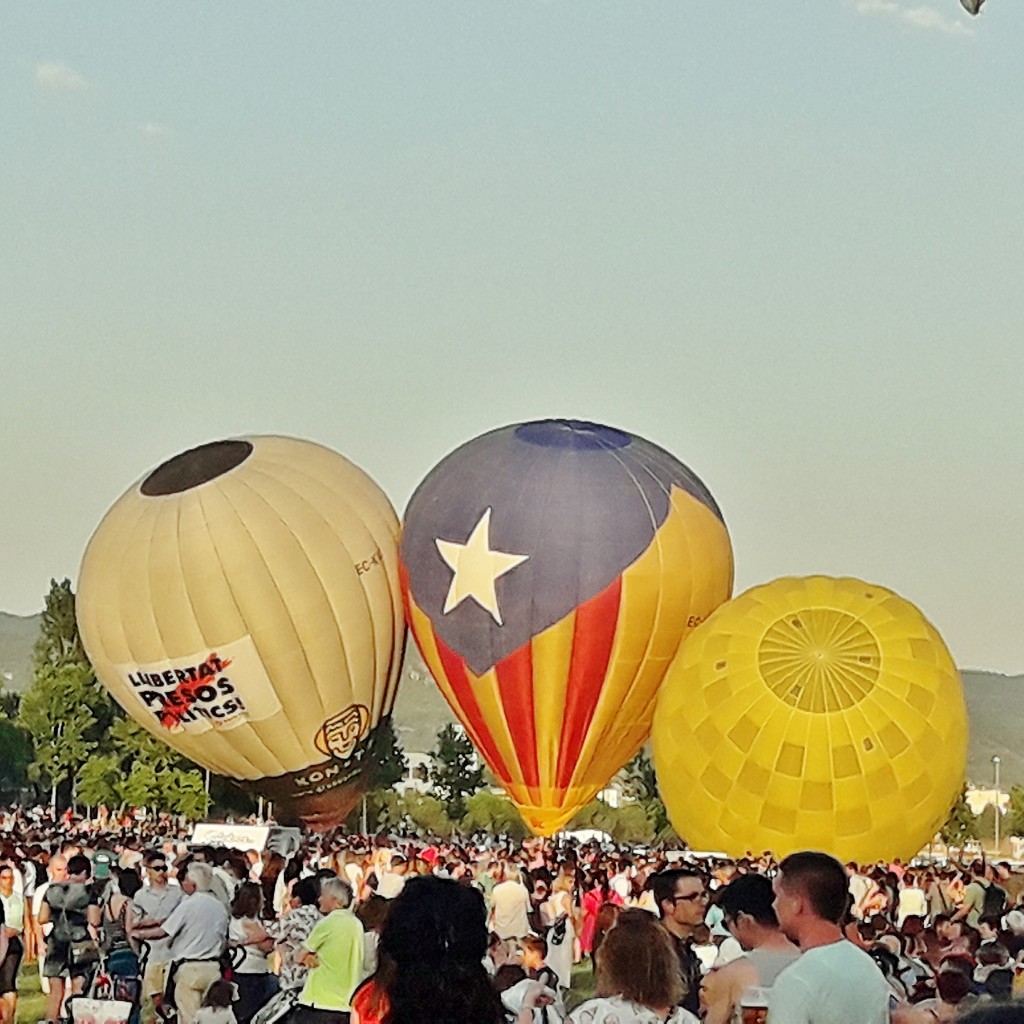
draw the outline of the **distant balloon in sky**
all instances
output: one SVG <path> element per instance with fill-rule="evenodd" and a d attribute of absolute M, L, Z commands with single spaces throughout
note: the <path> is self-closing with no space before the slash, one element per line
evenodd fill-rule
<path fill-rule="evenodd" d="M 886 588 L 849 578 L 785 578 L 751 590 L 722 606 L 689 637 L 665 678 L 655 711 L 652 739 L 659 789 L 675 828 L 693 847 L 724 851 L 735 856 L 769 849 L 782 856 L 799 849 L 819 849 L 859 863 L 914 855 L 937 833 L 964 784 L 967 746 L 967 715 L 960 677 L 943 640 L 917 608 Z"/>
<path fill-rule="evenodd" d="M 688 468 L 658 446 L 621 430 L 574 420 L 547 420 L 503 427 L 472 440 L 444 458 L 421 483 L 408 505 L 401 546 L 402 579 L 412 631 L 430 670 L 482 756 L 536 833 L 552 834 L 589 802 L 647 739 L 657 688 L 684 635 L 731 594 L 734 558 L 720 510 L 706 487 Z"/>
<path fill-rule="evenodd" d="M 973 16 L 978 15 L 985 1 L 986 0 L 960 0 L 961 4 L 965 10 Z"/>
<path fill-rule="evenodd" d="M 384 719 L 392 711 L 405 636 L 397 562 L 398 519 L 386 496 L 365 473 L 337 453 L 309 441 L 265 436 L 216 441 L 173 457 L 130 488 L 107 513 L 88 544 L 81 570 L 77 603 L 80 631 L 97 675 L 133 719 L 188 757 L 222 775 L 245 781 L 311 827 L 325 829 L 340 823 L 359 799 Z"/>

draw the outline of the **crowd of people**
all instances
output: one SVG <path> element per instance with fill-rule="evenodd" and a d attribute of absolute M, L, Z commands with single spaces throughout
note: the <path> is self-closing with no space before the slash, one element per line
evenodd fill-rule
<path fill-rule="evenodd" d="M 129 994 L 155 1018 L 188 1024 L 412 1024 L 498 1024 L 697 1024 L 915 1024 L 936 1021 L 1024 1021 L 1024 874 L 1007 863 L 933 866 L 841 864 L 823 853 L 799 852 L 777 862 L 768 854 L 732 859 L 692 855 L 683 850 L 621 850 L 606 844 L 484 838 L 474 842 L 331 835 L 306 837 L 296 850 L 249 850 L 193 844 L 186 826 L 168 819 L 91 822 L 0 812 L 0 1024 L 16 1024 L 19 967 L 36 963 L 48 998 L 46 1021 L 57 1021 L 102 965 L 113 965 L 138 988 Z M 580 986 L 597 995 L 580 1001 Z"/>

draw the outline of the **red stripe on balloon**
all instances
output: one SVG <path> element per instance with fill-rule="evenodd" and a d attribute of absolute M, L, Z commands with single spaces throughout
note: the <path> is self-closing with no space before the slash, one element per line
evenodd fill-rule
<path fill-rule="evenodd" d="M 533 679 L 532 644 L 528 643 L 495 666 L 500 697 L 506 721 L 518 758 L 526 787 L 536 787 L 540 786 L 535 717 Z"/>
<path fill-rule="evenodd" d="M 557 787 L 568 788 L 583 745 L 592 722 L 608 668 L 615 635 L 621 596 L 621 576 L 604 590 L 577 608 L 566 691 L 565 710 L 560 741 L 556 779 Z"/>
<path fill-rule="evenodd" d="M 437 654 L 441 661 L 445 678 L 453 692 L 454 702 L 442 691 L 466 730 L 471 740 L 495 773 L 501 778 L 507 780 L 510 776 L 504 761 L 494 744 L 484 716 L 476 699 L 463 659 L 444 644 L 412 596 L 408 573 L 403 562 L 399 564 L 400 579 L 407 620 L 411 625 L 414 621 L 412 607 L 427 621 Z M 425 661 L 430 664 L 416 630 L 412 629 L 413 636 Z"/>
<path fill-rule="evenodd" d="M 462 721 L 472 741 L 500 780 L 506 781 L 512 778 L 494 742 L 489 728 L 478 703 L 463 659 L 445 645 L 432 629 L 438 654 L 441 660 L 446 679 L 453 692 L 456 705 L 453 709 Z"/>

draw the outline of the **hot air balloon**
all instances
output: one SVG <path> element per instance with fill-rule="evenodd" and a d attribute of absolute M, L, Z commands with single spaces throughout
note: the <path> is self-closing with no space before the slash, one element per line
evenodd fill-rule
<path fill-rule="evenodd" d="M 722 515 L 708 490 L 690 470 L 658 446 L 624 431 L 574 420 L 547 420 L 503 427 L 468 442 L 441 461 L 416 489 L 406 512 L 401 549 L 402 582 L 411 629 L 432 674 L 484 760 L 536 833 L 550 835 L 590 801 L 647 739 L 656 690 L 684 635 L 731 594 L 733 555 Z"/>
<path fill-rule="evenodd" d="M 915 606 L 887 589 L 855 579 L 819 577 L 781 579 L 752 589 L 721 607 L 689 637 L 667 675 L 658 699 L 652 731 L 653 754 L 660 791 L 675 829 L 692 845 L 736 854 L 771 849 L 780 857 L 798 849 L 819 849 L 859 863 L 915 855 L 940 828 L 964 783 L 967 745 L 967 715 L 959 674 L 939 634 Z"/>
<path fill-rule="evenodd" d="M 108 511 L 89 542 L 81 568 L 77 606 L 80 632 L 97 675 L 131 717 L 177 750 L 215 772 L 246 783 L 277 802 L 278 815 L 291 813 L 313 828 L 328 828 L 340 822 L 357 801 L 395 695 L 405 639 L 397 559 L 398 518 L 385 495 L 365 473 L 337 453 L 311 442 L 282 437 L 258 436 L 213 442 L 175 456 L 131 487 Z"/>

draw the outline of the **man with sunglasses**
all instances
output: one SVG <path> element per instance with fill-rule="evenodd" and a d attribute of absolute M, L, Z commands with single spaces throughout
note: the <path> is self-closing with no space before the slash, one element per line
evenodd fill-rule
<path fill-rule="evenodd" d="M 162 851 L 148 851 L 143 857 L 145 872 L 144 887 L 137 892 L 134 901 L 145 919 L 137 923 L 136 928 L 160 926 L 183 898 L 181 887 L 169 883 L 167 858 Z M 150 948 L 143 983 L 143 996 L 149 995 L 153 999 L 154 1008 L 158 1008 L 162 1002 L 170 956 L 170 940 L 166 938 L 148 940 Z"/>
<path fill-rule="evenodd" d="M 703 875 L 691 866 L 665 870 L 652 875 L 648 884 L 655 898 L 663 924 L 672 937 L 678 958 L 685 992 L 681 1005 L 696 1016 L 700 1016 L 700 987 L 702 976 L 701 962 L 693 947 L 693 933 L 704 921 L 709 899 Z"/>

